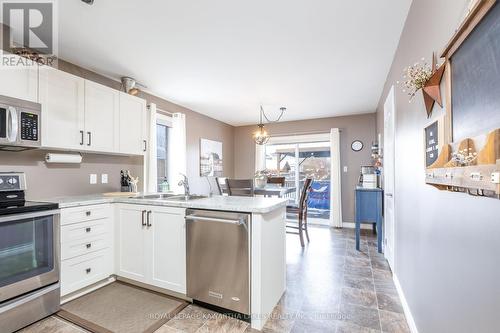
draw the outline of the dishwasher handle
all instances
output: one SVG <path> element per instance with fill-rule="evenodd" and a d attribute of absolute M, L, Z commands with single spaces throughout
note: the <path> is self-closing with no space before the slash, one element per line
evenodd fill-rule
<path fill-rule="evenodd" d="M 193 215 L 189 215 L 184 218 L 187 220 L 195 220 L 206 221 L 217 222 L 233 224 L 238 225 L 242 225 L 246 226 L 246 225 L 245 221 L 241 220 L 231 219 L 225 219 L 219 218 L 205 217 Z"/>

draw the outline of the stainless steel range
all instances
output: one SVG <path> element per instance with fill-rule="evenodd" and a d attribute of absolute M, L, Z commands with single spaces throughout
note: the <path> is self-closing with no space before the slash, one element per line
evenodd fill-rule
<path fill-rule="evenodd" d="M 60 298 L 59 275 L 59 212 L 57 204 L 25 201 L 26 182 L 24 173 L 10 172 L 12 173 L 0 173 L 0 333 L 12 332 L 54 313 L 59 310 Z"/>

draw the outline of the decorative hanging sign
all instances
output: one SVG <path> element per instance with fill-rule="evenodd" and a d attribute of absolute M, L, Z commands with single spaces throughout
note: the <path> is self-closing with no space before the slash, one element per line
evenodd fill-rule
<path fill-rule="evenodd" d="M 437 159 L 438 155 L 439 145 L 438 121 L 436 121 L 431 124 L 425 128 L 425 159 L 426 167 L 430 167 Z"/>

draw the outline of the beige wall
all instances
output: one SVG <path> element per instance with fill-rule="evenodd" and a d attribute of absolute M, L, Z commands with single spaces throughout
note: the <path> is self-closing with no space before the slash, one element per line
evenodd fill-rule
<path fill-rule="evenodd" d="M 94 154 L 85 154 L 81 165 L 65 167 L 47 167 L 43 162 L 43 155 L 47 152 L 37 151 L 14 153 L 0 152 L 0 171 L 26 171 L 29 185 L 28 195 L 32 198 L 36 198 L 97 193 L 120 190 L 119 175 L 121 169 L 130 169 L 132 174 L 140 177 L 140 188 L 144 179 L 142 163 L 142 157 L 123 157 Z M 205 179 L 199 177 L 199 144 L 200 138 L 206 138 L 223 142 L 224 174 L 229 177 L 233 177 L 233 144 L 234 140 L 233 127 L 229 125 L 149 94 L 141 93 L 140 97 L 157 104 L 159 108 L 171 112 L 181 112 L 186 114 L 187 158 L 187 173 L 190 180 L 192 193 L 208 193 L 208 185 Z M 120 83 L 100 75 L 61 60 L 59 64 L 59 69 L 116 89 L 120 89 Z M 109 185 L 89 185 L 89 173 L 109 173 Z"/>
<path fill-rule="evenodd" d="M 83 154 L 83 163 L 79 164 L 55 165 L 57 164 L 49 165 L 44 162 L 44 156 L 49 151 L 35 150 L 31 150 L 20 152 L 6 152 L 0 151 L 0 171 L 20 171 L 26 173 L 28 190 L 27 191 L 27 197 L 32 200 L 71 195 L 80 195 L 116 191 L 120 191 L 120 170 L 130 170 L 133 175 L 142 175 L 142 157 L 126 157 L 110 156 L 91 154 Z M 93 173 L 98 174 L 98 184 L 94 185 L 90 185 L 89 180 L 89 175 Z M 108 174 L 108 184 L 100 184 L 102 173 Z"/>
<path fill-rule="evenodd" d="M 341 131 L 340 137 L 341 143 L 341 168 L 348 166 L 348 173 L 342 172 L 342 193 L 343 221 L 350 222 L 354 221 L 354 189 L 358 179 L 360 166 L 371 164 L 370 149 L 371 144 L 375 139 L 375 114 L 365 114 L 365 115 L 338 117 L 275 123 L 266 125 L 271 135 L 277 135 L 314 132 L 329 132 L 331 128 L 339 128 Z M 255 130 L 256 126 L 235 127 L 234 138 L 234 158 L 235 162 L 234 173 L 236 178 L 244 178 L 253 177 L 255 165 L 255 145 L 252 139 L 252 134 Z M 364 149 L 360 152 L 355 152 L 350 149 L 352 141 L 359 139 L 364 143 Z"/>
<path fill-rule="evenodd" d="M 498 313 L 500 302 L 498 283 L 500 276 L 500 268 L 498 264 L 498 236 L 500 232 L 500 203 L 498 199 L 472 197 L 466 194 L 442 191 L 425 184 L 423 128 L 445 111 L 437 106 L 432 119 L 427 119 L 422 93 L 418 93 L 411 104 L 408 103 L 408 96 L 396 85 L 396 152 L 395 175 L 395 262 L 394 273 L 400 283 L 419 332 L 498 332 L 500 325 Z M 433 51 L 440 52 L 450 39 L 465 13 L 469 0 L 414 0 L 378 107 L 378 130 L 383 132 L 383 104 L 391 86 L 402 80 L 403 69 L 424 57 L 429 60 Z"/>

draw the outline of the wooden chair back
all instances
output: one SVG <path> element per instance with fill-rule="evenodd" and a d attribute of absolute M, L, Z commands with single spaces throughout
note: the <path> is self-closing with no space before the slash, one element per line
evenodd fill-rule
<path fill-rule="evenodd" d="M 219 181 L 217 177 L 209 176 L 207 178 L 210 188 L 210 190 L 211 194 L 216 195 L 222 195 L 222 190 Z"/>
<path fill-rule="evenodd" d="M 302 211 L 307 210 L 307 205 L 309 193 L 310 193 L 313 180 L 312 178 L 306 178 L 305 182 L 304 183 L 299 201 L 299 209 Z"/>
<path fill-rule="evenodd" d="M 254 196 L 254 180 L 252 179 L 232 179 L 226 178 L 226 183 L 228 194 L 231 196 L 245 196 L 250 197 Z"/>
<path fill-rule="evenodd" d="M 268 177 L 267 182 L 269 184 L 277 184 L 283 186 L 281 187 L 285 187 L 285 177 Z"/>

